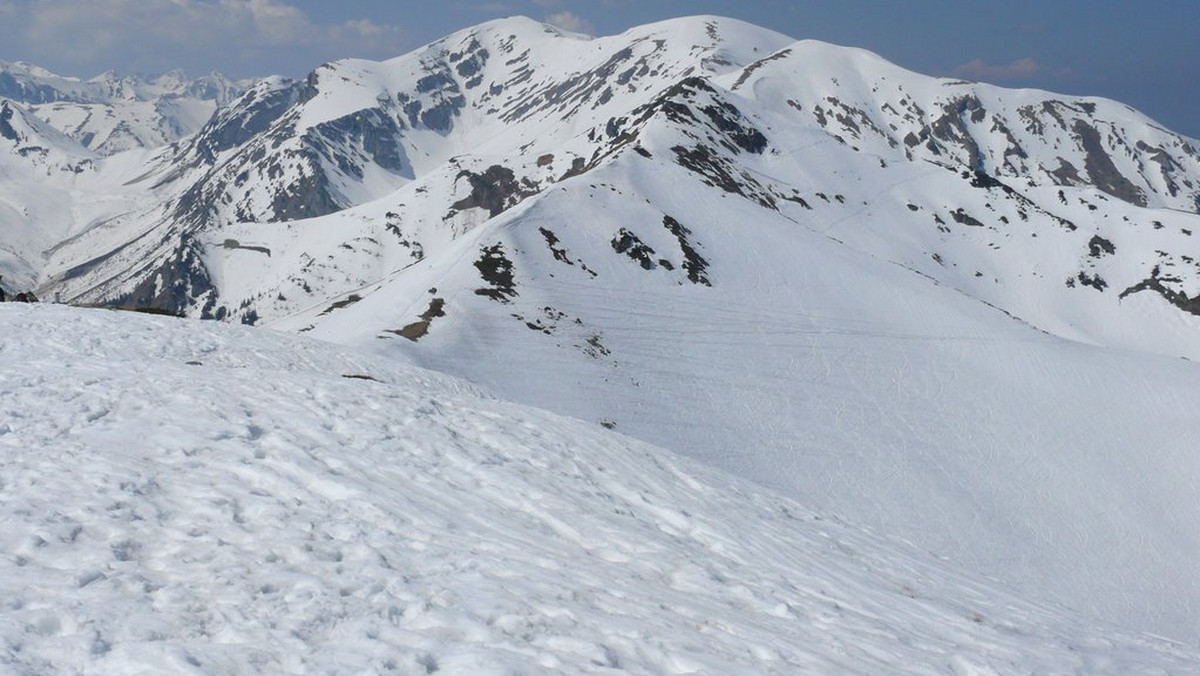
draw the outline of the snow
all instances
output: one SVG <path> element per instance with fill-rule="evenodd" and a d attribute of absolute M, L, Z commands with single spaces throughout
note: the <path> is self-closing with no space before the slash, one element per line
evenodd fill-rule
<path fill-rule="evenodd" d="M 24 178 L 0 196 L 1 240 L 32 231 L 45 239 L 21 243 L 23 279 L 75 302 L 177 302 L 192 315 L 215 311 L 350 346 L 384 382 L 431 378 L 381 359 L 414 364 L 469 379 L 496 396 L 586 421 L 567 436 L 607 440 L 598 423 L 678 454 L 711 466 L 872 531 L 904 540 L 919 551 L 1085 617 L 1194 644 L 1200 641 L 1200 535 L 1197 395 L 1200 317 L 1137 285 L 1157 278 L 1181 301 L 1200 297 L 1197 145 L 1116 102 L 923 77 L 862 51 L 793 39 L 727 19 L 692 17 L 636 28 L 620 36 L 586 39 L 523 18 L 489 22 L 388 61 L 343 60 L 318 69 L 312 89 L 276 77 L 217 114 L 228 125 L 153 152 L 121 153 L 45 186 Z M 302 179 L 329 188 L 340 212 L 295 221 L 274 210 Z M 494 246 L 512 263 L 514 294 L 493 300 L 477 262 Z M 512 172 L 514 191 L 496 204 L 471 206 L 474 179 L 494 166 Z M 299 420 L 325 420 L 315 439 L 358 448 L 324 413 L 279 404 Z M 401 168 L 384 169 L 365 147 L 369 134 L 396 135 Z M 411 121 L 407 105 L 437 106 L 462 96 L 445 127 Z M 731 183 L 684 166 L 679 154 L 703 149 Z M 438 300 L 444 312 L 416 342 L 398 336 Z M 657 252 L 641 263 L 616 250 L 622 230 Z M 1087 167 L 1105 157 L 1133 187 L 1107 184 Z M 337 382 L 336 394 L 371 411 L 361 391 L 381 384 Z M 685 244 L 707 262 L 707 286 L 689 280 Z M 358 132 L 333 124 L 360 113 L 390 122 Z M 766 139 L 761 154 L 734 143 L 738 128 Z M 0 166 L 29 174 L 19 154 L 8 154 Z M 303 391 L 335 398 L 325 385 L 291 383 Z M 477 71 L 458 67 L 482 51 L 490 55 Z M 305 360 L 352 372 L 306 348 Z M 1095 129 L 1103 154 L 1081 142 L 1085 130 Z M 376 418 L 327 403 L 343 419 Z M 189 275 L 213 286 L 170 285 Z M 687 229 L 686 237 L 666 226 L 667 215 Z M 233 431 L 251 449 L 267 443 Z"/>
<path fill-rule="evenodd" d="M 548 192 L 461 238 L 454 246 L 363 292 L 361 301 L 328 313 L 325 305 L 278 325 L 469 378 L 505 398 L 599 423 L 750 479 L 830 513 L 893 535 L 1040 597 L 1125 625 L 1189 641 L 1200 632 L 1194 610 L 1200 597 L 1193 566 L 1200 554 L 1195 497 L 1200 489 L 1200 418 L 1193 406 L 1200 374 L 1194 362 L 1113 348 L 1089 346 L 1047 334 L 957 291 L 765 211 L 750 219 L 743 204 L 685 179 L 681 171 L 630 155 Z M 484 283 L 474 264 L 481 249 L 499 241 L 514 261 L 516 297 L 499 304 L 475 293 Z M 709 261 L 712 288 L 690 284 L 681 270 L 679 245 L 661 224 L 665 212 L 692 230 L 692 242 Z M 622 227 L 631 230 L 676 268 L 647 270 L 612 250 L 611 240 Z M 414 343 L 389 333 L 415 321 L 435 296 L 445 299 L 445 316 L 433 320 L 428 335 Z M 597 274 L 560 262 L 548 249 L 539 228 L 552 229 L 569 256 Z M 587 350 L 593 336 L 606 348 L 602 355 Z"/>
<path fill-rule="evenodd" d="M 30 64 L 0 62 L 0 71 L 11 77 L 18 91 L 23 88 L 33 92 L 33 100 L 23 100 L 34 114 L 98 154 L 106 156 L 133 149 L 150 149 L 178 140 L 199 130 L 218 106 L 227 102 L 249 85 L 249 81 L 233 82 L 217 72 L 191 80 L 178 70 L 154 77 L 136 76 L 120 77 L 110 71 L 87 80 L 62 76 Z"/>
<path fill-rule="evenodd" d="M 765 489 L 598 427 L 483 396 L 470 384 L 389 360 L 260 330 L 103 311 L 0 305 L 0 618 L 0 666 L 20 673 L 555 673 L 712 674 L 821 673 L 1187 673 L 1200 663 L 1200 653 L 1172 642 L 1085 620 L 1061 608 L 1028 602 L 902 543 L 808 509 Z"/>

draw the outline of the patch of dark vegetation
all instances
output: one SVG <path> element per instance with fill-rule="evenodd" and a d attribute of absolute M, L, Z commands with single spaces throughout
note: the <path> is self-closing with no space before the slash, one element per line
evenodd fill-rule
<path fill-rule="evenodd" d="M 1089 275 L 1086 271 L 1080 271 L 1076 277 L 1071 280 L 1073 281 L 1077 279 L 1080 284 L 1084 286 L 1090 287 L 1102 292 L 1107 288 L 1108 284 L 1100 275 L 1096 274 Z M 1074 286 L 1069 283 L 1068 286 Z"/>
<path fill-rule="evenodd" d="M 915 212 L 919 211 L 920 207 L 916 204 L 908 203 L 906 206 L 910 211 Z"/>
<path fill-rule="evenodd" d="M 1179 284 L 1182 280 L 1175 277 L 1161 277 L 1160 267 L 1156 265 L 1152 270 L 1150 277 L 1126 289 L 1119 294 L 1119 298 L 1123 299 L 1129 295 L 1143 291 L 1152 291 L 1159 294 L 1163 299 L 1183 311 L 1191 314 L 1200 316 L 1200 294 L 1190 298 L 1186 293 L 1169 288 L 1166 284 L 1171 283 Z"/>
<path fill-rule="evenodd" d="M 1008 194 L 1015 193 L 1014 189 L 992 176 L 983 171 L 977 170 L 970 172 L 964 172 L 964 177 L 968 178 L 972 187 L 987 189 L 999 189 Z"/>
<path fill-rule="evenodd" d="M 593 334 L 584 341 L 584 345 L 580 346 L 580 349 L 591 358 L 598 359 L 608 356 L 612 353 L 602 342 L 601 335 L 597 334 Z"/>
<path fill-rule="evenodd" d="M 574 157 L 571 166 L 558 180 L 561 181 L 585 173 L 589 168 L 587 160 L 582 157 Z"/>
<path fill-rule="evenodd" d="M 512 313 L 511 317 L 524 324 L 526 328 L 548 335 L 554 335 L 560 323 L 567 319 L 566 313 L 560 311 L 550 306 L 544 306 L 541 311 L 543 316 L 529 319 L 518 313 Z M 581 320 L 575 318 L 575 324 L 582 324 Z"/>
<path fill-rule="evenodd" d="M 487 49 L 480 48 L 468 58 L 461 61 L 457 64 L 456 71 L 461 77 L 468 78 L 473 78 L 481 71 L 489 56 Z"/>
<path fill-rule="evenodd" d="M 524 179 L 518 181 L 511 169 L 498 165 L 493 165 L 482 174 L 475 174 L 466 170 L 460 171 L 455 180 L 466 177 L 471 187 L 471 194 L 451 205 L 452 209 L 459 211 L 471 208 L 484 208 L 493 218 L 535 192 L 536 186 Z"/>
<path fill-rule="evenodd" d="M 957 223 L 969 226 L 978 227 L 982 227 L 983 223 L 966 213 L 961 207 L 950 213 L 951 218 Z"/>
<path fill-rule="evenodd" d="M 512 262 L 507 256 L 502 244 L 498 243 L 481 249 L 481 256 L 474 263 L 484 281 L 488 282 L 492 286 L 476 289 L 475 294 L 487 297 L 499 302 L 506 303 L 512 298 L 518 296 L 515 286 L 514 267 Z"/>
<path fill-rule="evenodd" d="M 227 238 L 222 243 L 220 246 L 228 250 L 235 250 L 237 249 L 263 253 L 269 257 L 271 256 L 271 250 L 265 246 L 245 245 L 241 244 L 237 239 Z"/>
<path fill-rule="evenodd" d="M 723 133 L 730 143 L 722 143 L 731 150 L 740 150 L 754 154 L 762 154 L 768 144 L 766 137 L 757 129 L 747 124 L 743 124 L 744 116 L 736 107 L 727 102 L 719 102 L 713 105 L 706 106 L 700 109 L 709 119 L 714 126 Z"/>
<path fill-rule="evenodd" d="M 569 265 L 573 265 L 565 249 L 558 246 L 559 240 L 553 232 L 541 226 L 539 230 L 546 242 L 555 259 Z"/>
<path fill-rule="evenodd" d="M 354 294 L 350 294 L 347 298 L 333 303 L 327 308 L 321 312 L 319 316 L 324 316 L 329 314 L 336 310 L 342 309 L 352 305 L 362 300 L 361 296 Z"/>
<path fill-rule="evenodd" d="M 342 378 L 364 380 L 374 382 L 381 382 L 376 378 L 367 374 L 342 374 Z"/>
<path fill-rule="evenodd" d="M 690 281 L 694 284 L 711 285 L 706 273 L 709 264 L 695 249 L 687 237 L 691 235 L 691 231 L 669 215 L 664 215 L 663 224 L 676 238 L 683 254 L 684 260 L 682 267 Z"/>
<path fill-rule="evenodd" d="M 401 218 L 399 214 L 389 211 L 386 215 L 385 228 L 388 232 L 395 236 L 399 244 L 409 249 L 410 255 L 415 261 L 421 261 L 424 257 L 423 245 L 418 241 L 408 239 L 404 234 L 401 227 Z"/>
<path fill-rule="evenodd" d="M 806 209 L 812 210 L 812 206 L 805 200 L 801 197 L 799 193 L 793 190 L 792 194 L 788 195 L 780 195 L 781 199 L 797 204 Z"/>
<path fill-rule="evenodd" d="M 427 334 L 434 318 L 445 317 L 444 306 L 444 299 L 434 297 L 430 302 L 429 306 L 420 316 L 420 320 L 406 326 L 401 329 L 387 331 L 415 342 Z"/>
<path fill-rule="evenodd" d="M 1115 254 L 1116 249 L 1112 242 L 1098 235 L 1094 235 L 1088 242 L 1089 252 L 1089 256 L 1093 258 L 1099 258 L 1106 254 L 1109 255 Z"/>
<path fill-rule="evenodd" d="M 643 242 L 634 234 L 622 227 L 616 236 L 610 241 L 615 253 L 624 254 L 639 264 L 643 269 L 652 270 L 657 266 L 654 260 L 655 251 Z"/>
<path fill-rule="evenodd" d="M 748 177 L 741 175 L 741 181 L 734 175 L 735 167 L 726 159 L 717 154 L 710 147 L 700 144 L 692 148 L 677 145 L 671 149 L 676 155 L 677 163 L 689 170 L 700 175 L 707 184 L 721 189 L 729 193 L 755 200 L 764 207 L 775 209 L 776 205 L 769 196 L 748 194 L 743 184 L 755 183 Z"/>

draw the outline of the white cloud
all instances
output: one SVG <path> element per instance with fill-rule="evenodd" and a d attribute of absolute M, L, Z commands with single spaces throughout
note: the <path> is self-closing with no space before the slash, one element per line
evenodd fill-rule
<path fill-rule="evenodd" d="M 282 0 L 0 0 L 0 41 L 8 54 L 21 51 L 21 58 L 54 67 L 93 72 L 103 69 L 162 71 L 182 65 L 190 69 L 216 67 L 246 74 L 263 74 L 276 70 L 303 70 L 329 59 L 345 56 L 392 57 L 411 47 L 399 27 L 362 20 L 333 24 L 315 23 L 304 11 Z"/>
<path fill-rule="evenodd" d="M 544 21 L 549 24 L 568 31 L 580 33 L 591 33 L 594 29 L 590 22 L 571 12 L 567 11 L 563 11 L 549 14 Z"/>
<path fill-rule="evenodd" d="M 1006 65 L 997 65 L 989 64 L 981 59 L 976 59 L 968 63 L 958 66 L 952 70 L 952 75 L 978 80 L 1027 80 L 1047 73 L 1047 68 L 1032 58 L 1023 58 Z M 1055 71 L 1060 74 L 1064 71 Z"/>

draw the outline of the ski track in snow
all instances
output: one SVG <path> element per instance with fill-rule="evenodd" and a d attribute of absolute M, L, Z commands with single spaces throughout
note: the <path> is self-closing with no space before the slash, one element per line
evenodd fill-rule
<path fill-rule="evenodd" d="M 1200 654 L 1179 645 L 1082 621 L 1057 608 L 1032 605 L 904 547 L 658 449 L 570 419 L 489 399 L 461 381 L 397 363 L 268 332 L 117 313 L 34 306 L 2 306 L 0 324 L 0 671 L 16 673 L 396 673 L 421 674 L 612 673 L 677 674 L 852 673 L 1195 673 Z"/>

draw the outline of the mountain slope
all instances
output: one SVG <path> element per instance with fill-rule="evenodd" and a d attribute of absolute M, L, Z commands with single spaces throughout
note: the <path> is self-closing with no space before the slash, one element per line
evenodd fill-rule
<path fill-rule="evenodd" d="M 279 317 L 380 280 L 547 187 L 603 164 L 632 142 L 643 126 L 669 121 L 687 136 L 662 159 L 692 167 L 700 180 L 834 236 L 852 246 L 914 269 L 1059 335 L 1083 341 L 1196 357 L 1196 350 L 1170 326 L 1193 323 L 1200 291 L 1195 212 L 1200 191 L 1200 158 L 1194 141 L 1172 134 L 1119 103 L 929 78 L 898 68 L 868 53 L 809 41 L 797 42 L 738 22 L 702 17 L 646 26 L 612 38 L 585 39 L 524 20 L 492 21 L 388 62 L 343 61 L 322 67 L 304 82 L 266 81 L 224 111 L 193 139 L 149 163 L 144 182 L 162 206 L 129 221 L 128 230 L 87 236 L 63 251 L 44 276 L 69 299 L 145 305 L 246 320 Z M 258 271 L 221 284 L 211 279 L 249 255 Z M 1139 301 L 1124 302 L 1133 295 L 1156 297 L 1163 305 L 1146 320 Z M 98 260 L 86 274 L 65 274 L 79 259 Z M 713 142 L 732 123 L 743 131 Z M 728 167 L 754 163 L 755 175 Z M 268 262 L 245 251 L 272 252 Z"/>
<path fill-rule="evenodd" d="M 249 302 L 228 297 L 208 283 L 212 266 L 200 260 L 218 254 L 227 239 L 218 229 L 241 222 L 270 223 L 322 216 L 398 192 L 413 195 L 418 203 L 410 212 L 397 214 L 432 247 L 482 221 L 469 205 L 480 204 L 491 214 L 598 159 L 598 144 L 577 134 L 652 98 L 664 85 L 696 73 L 719 74 L 754 61 L 756 50 L 786 44 L 785 37 L 733 21 L 651 25 L 614 38 L 590 39 L 525 19 L 507 19 L 466 30 L 387 63 L 347 60 L 319 68 L 305 82 L 270 81 L 246 93 L 174 154 L 154 160 L 145 181 L 166 198 L 162 211 L 131 225 L 125 238 L 108 233 L 81 241 L 60 255 L 67 260 L 90 258 L 134 244 L 140 254 L 101 262 L 86 274 L 57 278 L 64 296 L 88 302 L 114 301 L 248 316 Z M 387 265 L 411 260 L 413 238 L 401 236 L 380 246 Z M 153 247 L 134 242 L 149 228 L 161 233 Z M 296 276 L 315 252 L 303 252 L 288 274 Z M 255 247 L 276 250 L 294 238 L 290 238 Z M 513 156 L 522 157 L 527 168 L 506 166 Z M 485 187 L 500 176 L 503 189 Z M 58 275 L 65 266 L 51 266 L 51 276 Z M 156 263 L 148 276 L 142 262 Z M 268 309 L 262 306 L 254 315 L 267 317 Z M 193 269 L 179 272 L 183 260 Z"/>
<path fill-rule="evenodd" d="M 604 425 L 732 471 L 1039 595 L 1115 622 L 1192 642 L 1200 640 L 1200 591 L 1192 571 L 1200 546 L 1195 496 L 1199 483 L 1195 364 L 1200 355 L 1197 145 L 1116 102 L 930 78 L 900 69 L 868 53 L 790 38 L 730 20 L 694 16 L 593 40 L 519 18 L 483 24 L 387 62 L 342 61 L 320 68 L 304 81 L 263 80 L 221 111 L 198 134 L 122 169 L 122 194 L 143 193 L 52 250 L 40 272 L 45 288 L 71 301 L 146 306 L 305 332 L 464 376 L 503 396 Z"/>
<path fill-rule="evenodd" d="M 388 671 L 403 673 L 797 673 L 1185 673 L 1200 660 L 1195 650 L 1078 619 L 1059 608 L 1030 604 L 909 548 L 653 447 L 575 421 L 485 398 L 460 381 L 397 363 L 263 331 L 99 311 L 0 305 L 0 410 L 1 514 L 0 594 L 7 610 L 0 619 L 0 664 L 18 671 L 257 673 Z"/>
<path fill-rule="evenodd" d="M 1050 598 L 1109 618 L 1187 639 L 1200 628 L 1191 610 L 1200 591 L 1190 570 L 1200 547 L 1195 517 L 1200 419 L 1185 403 L 1197 397 L 1197 368 L 1188 361 L 1082 345 L 1045 334 L 945 285 L 841 244 L 783 217 L 747 219 L 742 200 L 686 183 L 685 178 L 632 152 L 627 160 L 577 179 L 590 189 L 580 195 L 566 185 L 471 233 L 443 256 L 429 257 L 380 287 L 279 325 L 329 340 L 360 346 L 470 378 L 503 396 L 603 424 L 714 464 L 1008 581 L 1031 593 L 1052 580 Z"/>
<path fill-rule="evenodd" d="M 2 285 L 10 290 L 32 290 L 42 265 L 42 253 L 68 235 L 69 211 L 74 189 L 84 176 L 95 172 L 95 156 L 11 101 L 0 99 L 0 178 L 3 184 L 0 200 L 0 272 L 5 281 Z"/>

